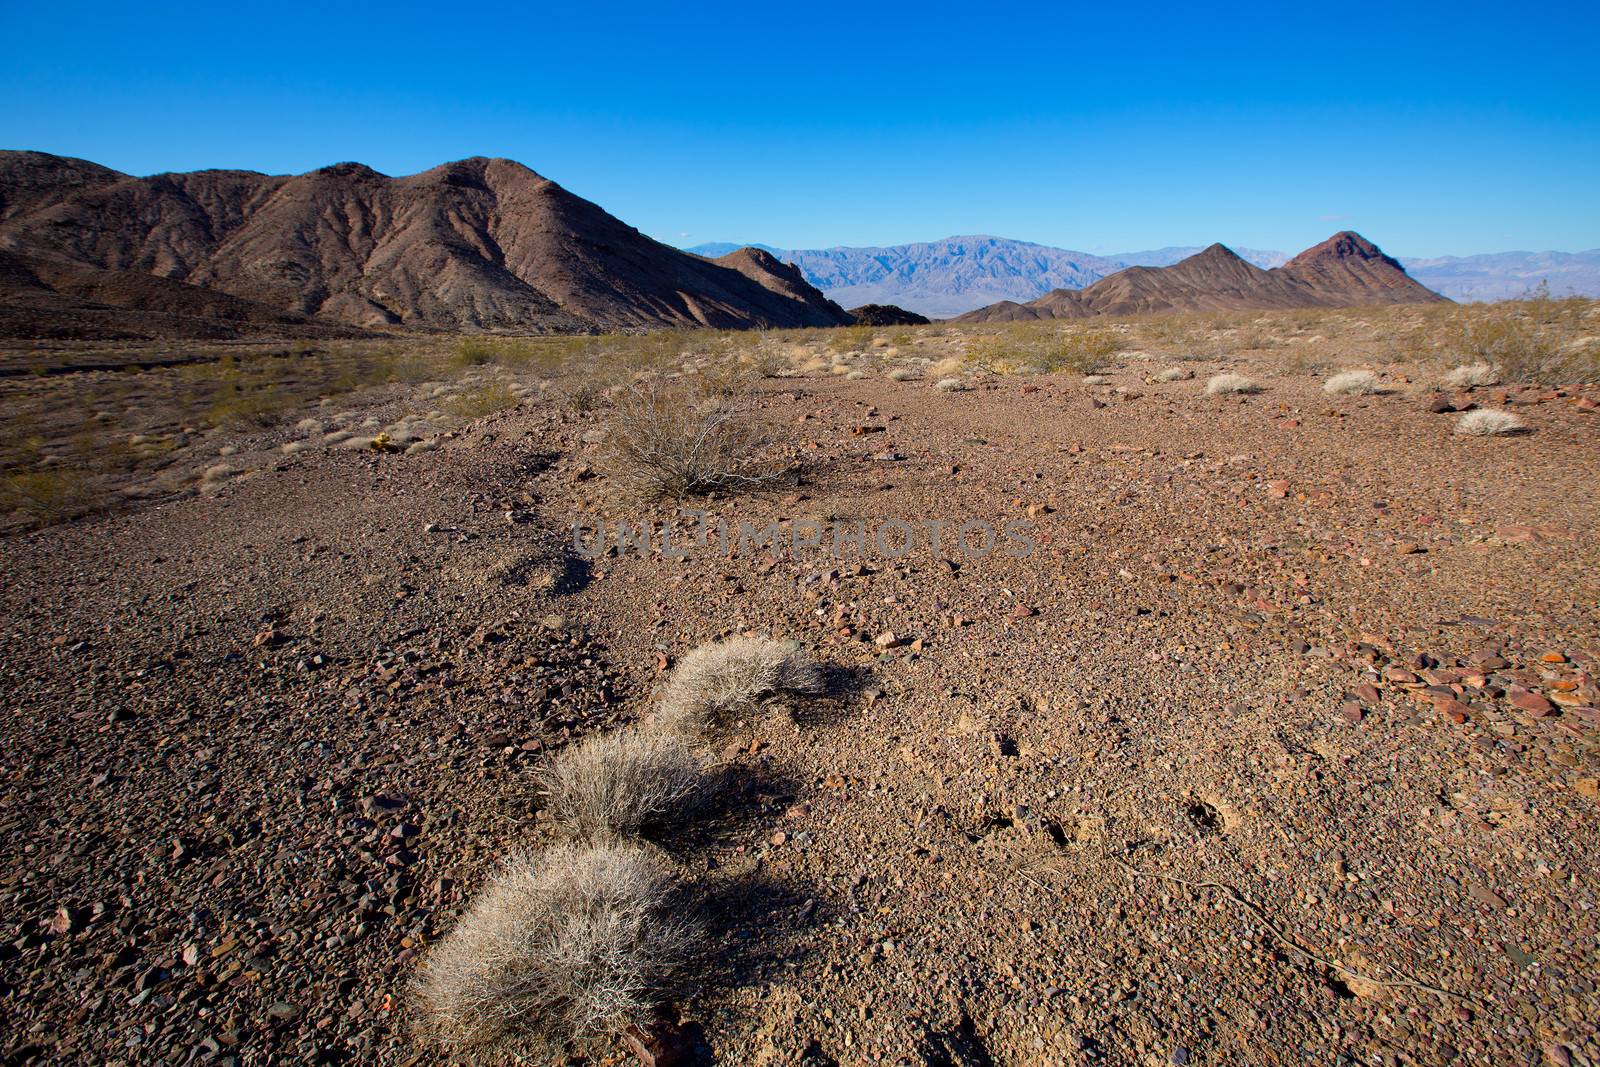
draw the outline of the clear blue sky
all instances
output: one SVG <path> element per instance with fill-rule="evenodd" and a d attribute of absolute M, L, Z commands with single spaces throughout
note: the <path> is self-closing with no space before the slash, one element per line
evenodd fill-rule
<path fill-rule="evenodd" d="M 984 232 L 1102 253 L 1210 241 L 1295 251 L 1341 228 L 1356 228 L 1396 255 L 1600 247 L 1600 4 L 1270 4 L 1232 9 L 1207 3 L 985 5 L 549 4 L 45 4 L 0 0 L 6 59 L 0 66 L 0 145 L 82 156 L 135 174 L 223 166 L 287 173 L 352 159 L 398 175 L 471 154 L 512 156 L 656 237 L 681 245 L 723 239 L 794 247 L 892 243 Z"/>

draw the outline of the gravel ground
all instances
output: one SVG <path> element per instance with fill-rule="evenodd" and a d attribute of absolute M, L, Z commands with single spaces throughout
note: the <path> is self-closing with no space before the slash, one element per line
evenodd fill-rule
<path fill-rule="evenodd" d="M 1207 399 L 1198 379 L 1151 385 L 1124 368 L 1093 388 L 1069 377 L 1003 378 L 948 394 L 926 382 L 803 378 L 765 383 L 760 402 L 806 466 L 799 484 L 703 505 L 729 523 L 947 521 L 942 547 L 838 558 L 823 550 L 574 555 L 565 529 L 575 518 L 674 519 L 618 501 L 596 469 L 595 421 L 530 398 L 418 453 L 381 455 L 336 447 L 284 453 L 275 439 L 242 439 L 229 477 L 198 495 L 5 539 L 0 879 L 2 1050 L 13 1063 L 436 1062 L 414 1031 L 409 986 L 419 961 L 504 852 L 545 839 L 528 771 L 569 738 L 640 718 L 663 669 L 694 644 L 741 631 L 798 639 L 852 680 L 841 700 L 747 723 L 720 745 L 743 783 L 719 820 L 662 846 L 705 903 L 711 934 L 699 993 L 674 1008 L 705 1056 L 734 1063 L 1575 1063 L 1600 1062 L 1595 977 L 1600 585 L 1596 578 L 1598 416 L 1555 392 L 1478 390 L 1478 403 L 1510 403 L 1534 431 L 1514 438 L 1457 438 L 1419 390 L 1332 399 L 1315 378 L 1252 367 L 1262 394 Z M 1029 522 L 1033 554 L 967 556 L 948 541 L 964 520 Z"/>

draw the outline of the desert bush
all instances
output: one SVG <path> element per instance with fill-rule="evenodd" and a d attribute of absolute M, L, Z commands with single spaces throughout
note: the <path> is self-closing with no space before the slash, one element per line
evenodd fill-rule
<path fill-rule="evenodd" d="M 747 490 L 775 481 L 783 474 L 783 465 L 769 427 L 759 420 L 748 397 L 711 395 L 695 380 L 646 381 L 619 392 L 600 461 L 622 488 L 646 499 L 672 498 Z"/>
<path fill-rule="evenodd" d="M 920 374 L 916 370 L 905 367 L 901 367 L 890 370 L 886 375 L 889 380 L 900 382 L 912 381 L 920 378 Z"/>
<path fill-rule="evenodd" d="M 658 1003 L 674 989 L 699 930 L 675 905 L 673 886 L 667 875 L 639 850 L 611 846 L 585 847 L 564 845 L 512 858 L 492 879 L 446 937 L 430 950 L 415 988 L 428 1031 L 444 1045 L 467 1049 L 522 1039 L 543 1047 L 616 1033 L 648 1021 Z"/>
<path fill-rule="evenodd" d="M 1086 386 L 1103 386 L 1109 384 L 1111 380 L 1108 376 L 1096 374 L 1085 375 L 1081 382 Z"/>
<path fill-rule="evenodd" d="M 97 496 L 87 477 L 80 471 L 65 467 L 42 467 L 31 471 L 11 471 L 0 477 L 0 514 L 16 514 L 30 525 L 47 526 L 78 516 L 93 508 Z"/>
<path fill-rule="evenodd" d="M 1250 394 L 1262 392 L 1262 388 L 1257 382 L 1245 376 L 1232 373 L 1223 373 L 1214 376 L 1208 380 L 1204 391 L 1207 396 L 1216 396 L 1234 394 Z"/>
<path fill-rule="evenodd" d="M 1020 323 L 1004 326 L 999 334 L 977 338 L 968 344 L 965 357 L 968 364 L 993 374 L 1074 372 L 1088 374 L 1100 368 L 1121 347 L 1121 336 L 1113 331 L 1070 327 L 1062 329 L 1039 323 Z"/>
<path fill-rule="evenodd" d="M 1496 436 L 1513 434 L 1522 431 L 1525 427 L 1521 419 L 1513 413 L 1500 409 L 1478 409 L 1465 413 L 1455 426 L 1455 433 L 1459 435 L 1472 436 Z"/>
<path fill-rule="evenodd" d="M 937 390 L 943 392 L 956 392 L 969 390 L 970 386 L 962 379 L 954 377 L 939 379 L 933 387 Z"/>
<path fill-rule="evenodd" d="M 1102 368 L 1121 346 L 1121 336 L 1109 330 L 1069 330 L 1061 334 L 1045 352 L 1039 366 L 1044 372 L 1070 371 L 1082 374 L 1091 374 Z"/>
<path fill-rule="evenodd" d="M 466 391 L 447 401 L 442 406 L 445 413 L 459 420 L 471 421 L 517 405 L 517 397 L 506 382 L 495 380 L 480 385 L 474 389 Z"/>
<path fill-rule="evenodd" d="M 843 353 L 862 350 L 868 347 L 874 338 L 874 327 L 866 325 L 855 325 L 835 328 L 829 332 L 828 345 L 832 351 Z"/>
<path fill-rule="evenodd" d="M 1500 379 L 1498 374 L 1489 363 L 1479 363 L 1455 367 L 1442 377 L 1443 384 L 1451 388 L 1461 389 L 1496 385 Z"/>
<path fill-rule="evenodd" d="M 1578 298 L 1556 300 L 1537 294 L 1532 300 L 1500 302 L 1486 307 L 1461 309 L 1448 327 L 1444 347 L 1466 361 L 1492 365 L 1505 380 L 1551 384 L 1600 378 L 1600 343 L 1592 335 L 1591 314 L 1594 302 Z"/>
<path fill-rule="evenodd" d="M 1341 395 L 1371 395 L 1380 392 L 1380 387 L 1376 375 L 1370 371 L 1357 369 L 1342 372 L 1331 377 L 1324 382 L 1323 389 L 1325 393 Z"/>
<path fill-rule="evenodd" d="M 656 720 L 663 728 L 684 736 L 698 736 L 726 725 L 733 717 L 758 710 L 765 702 L 787 697 L 822 696 L 828 690 L 823 672 L 798 644 L 762 638 L 738 638 L 724 642 L 703 645 L 688 653 L 669 678 L 661 697 Z"/>
<path fill-rule="evenodd" d="M 491 365 L 528 369 L 546 376 L 557 374 L 593 347 L 595 339 L 581 336 L 539 337 L 510 337 L 477 336 L 461 338 L 457 343 L 452 361 L 457 367 L 473 367 Z"/>
<path fill-rule="evenodd" d="M 1194 372 L 1187 368 L 1173 366 L 1163 369 L 1154 376 L 1153 381 L 1161 383 L 1168 383 L 1186 380 L 1194 379 Z"/>
<path fill-rule="evenodd" d="M 575 839 L 596 842 L 637 837 L 685 822 L 703 805 L 709 791 L 703 758 L 677 735 L 634 728 L 597 736 L 564 750 L 540 769 L 537 776 L 546 812 L 562 832 Z"/>

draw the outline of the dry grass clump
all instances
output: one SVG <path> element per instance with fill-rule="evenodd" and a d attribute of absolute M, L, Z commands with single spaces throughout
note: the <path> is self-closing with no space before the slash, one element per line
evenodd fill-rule
<path fill-rule="evenodd" d="M 970 390 L 970 386 L 962 379 L 954 377 L 940 379 L 933 387 L 940 392 L 957 392 Z"/>
<path fill-rule="evenodd" d="M 739 395 L 715 395 L 689 384 L 652 382 L 632 386 L 619 395 L 604 447 L 601 463 L 624 488 L 644 498 L 673 498 L 745 490 L 773 481 L 783 470 L 768 428 L 755 418 L 748 402 Z"/>
<path fill-rule="evenodd" d="M 890 370 L 886 375 L 889 380 L 900 382 L 916 380 L 922 376 L 915 369 L 903 367 Z"/>
<path fill-rule="evenodd" d="M 1343 395 L 1372 395 L 1381 391 L 1377 376 L 1370 371 L 1357 369 L 1342 372 L 1331 377 L 1324 382 L 1323 389 L 1325 393 Z"/>
<path fill-rule="evenodd" d="M 431 949 L 416 989 L 430 1032 L 445 1045 L 471 1049 L 521 1037 L 546 1046 L 620 1032 L 649 1019 L 656 1005 L 673 989 L 697 934 L 695 924 L 673 909 L 673 887 L 666 874 L 639 851 L 628 848 L 560 846 L 512 859 L 495 875 L 447 937 Z"/>
<path fill-rule="evenodd" d="M 1110 383 L 1110 378 L 1104 375 L 1096 374 L 1085 375 L 1081 382 L 1086 386 L 1102 386 Z"/>
<path fill-rule="evenodd" d="M 633 729 L 599 735 L 566 749 L 540 769 L 537 776 L 545 802 L 544 809 L 563 832 L 576 839 L 599 842 L 636 837 L 681 823 L 702 807 L 709 793 L 703 758 L 680 737 L 670 734 Z"/>
<path fill-rule="evenodd" d="M 1213 396 L 1236 394 L 1252 394 L 1262 392 L 1262 387 L 1252 379 L 1242 375 L 1231 373 L 1223 373 L 1214 376 L 1208 380 L 1204 390 L 1206 395 Z"/>
<path fill-rule="evenodd" d="M 1154 376 L 1153 381 L 1160 383 L 1169 383 L 1193 379 L 1195 375 L 1192 369 L 1174 366 L 1163 369 Z"/>
<path fill-rule="evenodd" d="M 1491 364 L 1481 362 L 1468 365 L 1457 366 L 1445 374 L 1442 379 L 1443 384 L 1451 388 L 1462 389 L 1477 387 L 1491 386 L 1499 383 L 1500 379 L 1498 373 Z"/>
<path fill-rule="evenodd" d="M 792 696 L 822 696 L 828 689 L 822 670 L 797 643 L 760 638 L 738 638 L 721 643 L 704 644 L 685 655 L 665 686 L 657 713 L 657 723 L 682 736 L 697 736 L 725 725 L 733 716 L 757 710 L 769 700 Z"/>
<path fill-rule="evenodd" d="M 1479 409 L 1465 413 L 1455 426 L 1455 434 L 1469 436 L 1498 436 L 1518 433 L 1525 429 L 1525 425 L 1519 417 L 1512 413 L 1501 409 Z"/>

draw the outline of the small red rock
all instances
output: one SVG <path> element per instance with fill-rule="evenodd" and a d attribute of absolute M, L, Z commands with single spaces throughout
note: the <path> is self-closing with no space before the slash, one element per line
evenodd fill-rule
<path fill-rule="evenodd" d="M 1541 718 L 1552 713 L 1555 706 L 1546 698 L 1538 694 L 1523 690 L 1512 690 L 1509 701 L 1516 707 L 1527 712 L 1536 718 Z"/>

